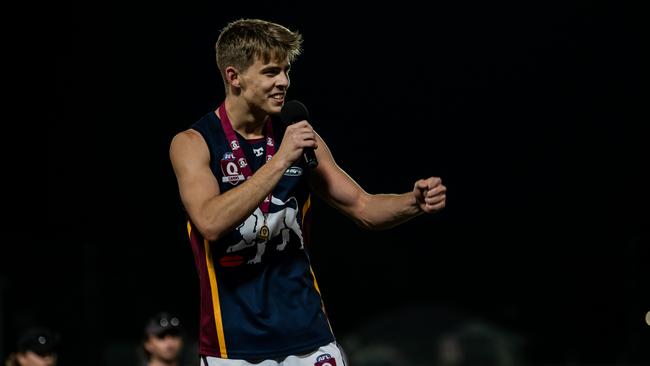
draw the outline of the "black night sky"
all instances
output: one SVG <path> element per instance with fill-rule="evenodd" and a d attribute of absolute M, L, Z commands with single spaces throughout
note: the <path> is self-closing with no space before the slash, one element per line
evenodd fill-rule
<path fill-rule="evenodd" d="M 60 330 L 65 340 L 61 360 L 64 365 L 114 365 L 129 359 L 147 315 L 165 308 L 182 315 L 191 339 L 198 326 L 198 282 L 168 151 L 171 137 L 217 106 L 224 95 L 214 56 L 214 44 L 221 28 L 234 19 L 258 17 L 280 23 L 304 35 L 304 52 L 292 66 L 289 99 L 300 99 L 309 109 L 313 125 L 329 145 L 339 165 L 370 193 L 408 192 L 419 177 L 440 176 L 448 188 L 447 208 L 437 216 L 422 216 L 389 231 L 365 232 L 321 201 L 314 202 L 311 256 L 334 331 L 343 342 L 366 332 L 386 343 L 401 337 L 395 322 L 409 333 L 432 336 L 445 331 L 453 319 L 479 319 L 522 339 L 521 362 L 530 365 L 642 364 L 650 361 L 650 328 L 643 318 L 650 309 L 649 228 L 647 98 L 643 81 L 646 16 L 629 4 L 588 2 L 535 3 L 451 2 L 426 4 L 414 1 L 364 7 L 346 2 L 273 2 L 208 5 L 89 5 L 59 9 L 69 14 L 51 30 L 56 41 L 56 96 L 47 134 L 47 234 L 32 235 L 28 244 L 2 255 L 2 357 L 12 350 L 14 337 L 24 327 L 38 322 Z M 23 257 L 30 257 L 36 271 L 24 271 Z M 429 349 L 418 349 L 435 363 L 432 339 Z M 414 316 L 420 311 L 443 321 Z"/>

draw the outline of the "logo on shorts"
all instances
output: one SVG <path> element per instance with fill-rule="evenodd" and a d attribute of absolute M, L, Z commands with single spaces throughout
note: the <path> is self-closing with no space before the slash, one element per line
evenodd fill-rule
<path fill-rule="evenodd" d="M 321 354 L 316 358 L 316 362 L 313 366 L 336 366 L 336 362 L 334 358 L 329 354 Z"/>

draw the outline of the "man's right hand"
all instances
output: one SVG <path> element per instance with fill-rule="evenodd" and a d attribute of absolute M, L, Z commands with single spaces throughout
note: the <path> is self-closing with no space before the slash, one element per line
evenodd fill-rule
<path fill-rule="evenodd" d="M 303 149 L 309 147 L 316 149 L 318 147 L 316 139 L 316 135 L 312 127 L 308 122 L 303 120 L 288 126 L 283 137 L 281 146 L 275 156 L 279 159 L 283 159 L 287 164 L 289 166 L 301 157 L 303 152 Z"/>

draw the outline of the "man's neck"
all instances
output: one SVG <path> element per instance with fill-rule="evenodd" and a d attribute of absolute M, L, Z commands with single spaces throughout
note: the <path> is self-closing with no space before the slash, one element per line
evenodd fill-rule
<path fill-rule="evenodd" d="M 253 113 L 243 99 L 237 98 L 226 97 L 225 104 L 228 117 L 234 130 L 247 139 L 254 139 L 264 137 L 264 129 L 267 116 L 265 113 Z"/>

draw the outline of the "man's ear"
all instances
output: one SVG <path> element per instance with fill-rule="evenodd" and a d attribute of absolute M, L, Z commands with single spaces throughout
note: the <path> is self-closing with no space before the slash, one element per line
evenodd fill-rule
<path fill-rule="evenodd" d="M 239 72 L 234 67 L 230 66 L 225 69 L 225 73 L 228 84 L 234 87 L 238 88 L 240 87 L 240 83 Z"/>

